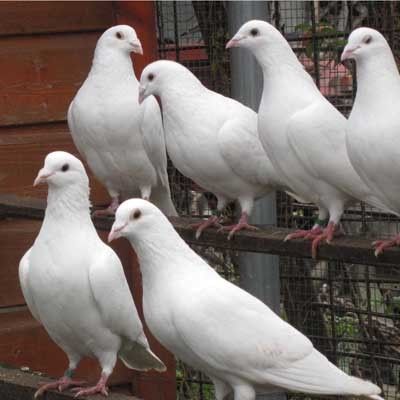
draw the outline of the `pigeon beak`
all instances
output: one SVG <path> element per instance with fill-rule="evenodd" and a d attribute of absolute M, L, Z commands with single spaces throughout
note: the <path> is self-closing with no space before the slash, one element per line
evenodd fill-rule
<path fill-rule="evenodd" d="M 347 45 L 344 49 L 341 56 L 341 62 L 343 62 L 345 61 L 353 58 L 354 52 L 360 48 L 360 46 L 350 47 L 352 46 Z"/>
<path fill-rule="evenodd" d="M 141 43 L 139 39 L 136 39 L 136 40 L 129 42 L 129 43 L 131 47 L 133 52 L 138 54 L 143 55 L 143 51 Z"/>
<path fill-rule="evenodd" d="M 240 47 L 240 41 L 244 39 L 246 37 L 242 36 L 237 36 L 236 34 L 226 45 L 226 49 L 227 49 L 235 47 Z"/>
<path fill-rule="evenodd" d="M 138 101 L 140 105 L 144 100 L 146 97 L 146 88 L 142 86 L 140 86 L 139 89 L 139 94 Z"/>
<path fill-rule="evenodd" d="M 46 171 L 43 169 L 41 169 L 38 174 L 34 181 L 33 185 L 34 187 L 42 183 L 46 183 L 48 178 L 54 174 L 55 173 L 50 173 Z"/>
<path fill-rule="evenodd" d="M 115 226 L 115 224 L 113 225 L 111 230 L 108 236 L 108 243 L 109 243 L 114 240 L 120 238 L 122 235 L 122 231 L 127 225 L 127 223 L 123 224 L 125 225 L 119 226 Z"/>

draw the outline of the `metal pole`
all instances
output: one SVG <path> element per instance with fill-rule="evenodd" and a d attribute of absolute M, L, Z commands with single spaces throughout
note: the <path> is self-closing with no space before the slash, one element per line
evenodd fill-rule
<path fill-rule="evenodd" d="M 280 290 L 279 267 L 279 257 L 270 255 L 245 252 L 241 254 L 240 263 L 241 286 L 246 290 L 264 302 L 277 313 L 280 314 Z M 230 50 L 231 64 L 231 93 L 232 97 L 258 112 L 263 86 L 262 72 L 255 59 L 248 51 L 238 48 Z M 259 1 L 233 1 L 226 3 L 230 36 L 234 35 L 240 26 L 245 22 L 252 19 L 269 20 L 267 2 Z M 252 213 L 251 222 L 258 224 L 276 224 L 276 199 L 274 193 L 256 202 Z M 266 394 L 257 394 L 257 400 L 282 400 L 286 398 L 284 393 Z"/>

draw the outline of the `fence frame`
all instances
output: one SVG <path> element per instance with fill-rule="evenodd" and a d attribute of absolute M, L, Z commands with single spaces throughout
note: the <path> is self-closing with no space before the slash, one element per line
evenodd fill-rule
<path fill-rule="evenodd" d="M 170 221 L 182 238 L 189 244 L 200 246 L 209 246 L 237 251 L 241 251 L 282 255 L 292 257 L 311 258 L 311 242 L 307 240 L 295 240 L 284 242 L 284 237 L 294 229 L 280 228 L 272 226 L 259 226 L 259 231 L 240 231 L 231 240 L 227 240 L 227 232 L 219 232 L 212 228 L 204 231 L 199 239 L 195 239 L 195 231 L 189 226 L 200 219 L 193 218 L 171 217 Z M 321 243 L 318 253 L 318 260 L 339 261 L 357 264 L 372 265 L 377 267 L 394 266 L 400 265 L 400 248 L 396 247 L 385 250 L 379 257 L 375 257 L 371 242 L 375 239 L 362 236 L 342 236 L 334 239 L 332 244 Z M 20 218 L 43 219 L 46 204 L 45 200 L 18 197 L 13 195 L 0 195 L 0 219 L 11 218 Z M 94 217 L 93 221 L 97 229 L 105 231 L 111 229 L 113 218 L 109 217 Z"/>

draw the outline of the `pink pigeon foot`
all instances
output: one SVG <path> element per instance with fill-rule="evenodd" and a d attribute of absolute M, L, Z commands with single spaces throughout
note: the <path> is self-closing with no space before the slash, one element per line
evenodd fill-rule
<path fill-rule="evenodd" d="M 229 230 L 228 239 L 229 240 L 233 237 L 235 233 L 241 230 L 250 230 L 255 231 L 259 230 L 259 228 L 255 226 L 250 225 L 248 222 L 248 214 L 244 212 L 243 212 L 237 224 L 230 225 L 226 226 L 222 226 L 219 230 L 220 231 L 225 231 Z"/>
<path fill-rule="evenodd" d="M 310 230 L 298 230 L 292 233 L 287 235 L 284 239 L 285 242 L 294 239 L 302 238 L 305 239 L 313 239 L 319 235 L 323 233 L 323 229 L 318 225 L 316 225 Z"/>
<path fill-rule="evenodd" d="M 219 217 L 217 216 L 211 216 L 211 217 L 207 219 L 207 220 L 200 223 L 191 224 L 190 227 L 194 229 L 198 229 L 196 231 L 196 236 L 195 234 L 196 239 L 199 239 L 203 231 L 208 228 L 212 226 L 214 226 L 218 228 L 221 228 L 221 224 L 219 222 Z"/>
<path fill-rule="evenodd" d="M 41 382 L 40 384 L 40 388 L 35 392 L 34 397 L 35 399 L 43 395 L 46 391 L 53 390 L 57 390 L 61 392 L 72 386 L 81 386 L 85 384 L 87 382 L 83 381 L 73 380 L 67 376 L 64 376 L 54 382 L 49 383 L 45 383 Z"/>
<path fill-rule="evenodd" d="M 376 257 L 380 256 L 378 255 L 384 252 L 384 250 L 391 247 L 400 246 L 400 234 L 397 235 L 391 239 L 387 240 L 381 240 L 375 241 L 371 244 L 375 249 L 374 253 Z"/>
<path fill-rule="evenodd" d="M 118 197 L 114 197 L 111 202 L 109 206 L 105 209 L 101 210 L 96 210 L 92 215 L 93 217 L 106 216 L 114 216 L 116 211 L 119 206 L 119 201 Z"/>
<path fill-rule="evenodd" d="M 331 244 L 332 241 L 334 237 L 343 234 L 343 233 L 339 228 L 338 230 L 338 225 L 333 222 L 329 222 L 326 228 L 325 228 L 321 234 L 317 235 L 313 238 L 312 245 L 312 258 L 316 260 L 318 247 L 321 241 L 326 241 L 326 243 Z"/>
<path fill-rule="evenodd" d="M 77 398 L 81 396 L 87 396 L 97 394 L 101 394 L 105 396 L 108 396 L 108 389 L 106 385 L 108 378 L 107 376 L 102 374 L 100 379 L 96 385 L 91 387 L 80 387 L 74 388 L 70 391 L 75 392 L 76 392 L 74 398 Z"/>

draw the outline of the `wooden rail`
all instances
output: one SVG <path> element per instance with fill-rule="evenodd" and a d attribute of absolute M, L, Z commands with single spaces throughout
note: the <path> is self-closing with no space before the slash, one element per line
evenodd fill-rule
<path fill-rule="evenodd" d="M 232 240 L 228 241 L 226 233 L 219 232 L 215 229 L 206 230 L 197 241 L 193 230 L 189 225 L 197 220 L 190 218 L 179 218 L 175 217 L 170 219 L 176 230 L 187 243 L 202 246 L 212 246 L 220 248 L 242 251 L 266 253 L 297 257 L 311 258 L 311 246 L 309 241 L 297 240 L 283 242 L 284 237 L 292 230 L 268 226 L 260 226 L 260 231 L 241 231 Z M 400 265 L 400 248 L 389 249 L 377 258 L 374 255 L 371 245 L 372 238 L 350 236 L 335 239 L 333 245 L 321 244 L 318 254 L 318 259 L 331 260 L 339 260 L 344 262 L 368 265 L 387 266 Z M 1 195 L 0 200 L 0 218 L 25 218 L 42 219 L 44 214 L 45 202 L 37 199 L 20 198 L 10 195 Z M 95 226 L 101 230 L 110 230 L 114 218 L 94 218 Z"/>

